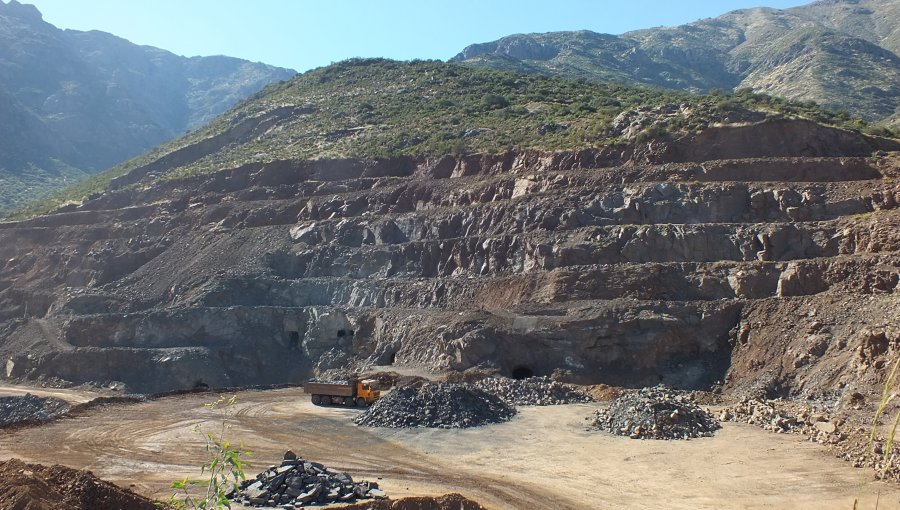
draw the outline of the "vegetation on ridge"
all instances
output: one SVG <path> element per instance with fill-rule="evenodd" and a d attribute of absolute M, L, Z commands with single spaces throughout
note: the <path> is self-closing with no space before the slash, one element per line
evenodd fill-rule
<path fill-rule="evenodd" d="M 900 33 L 896 29 L 900 20 L 900 4 L 894 0 L 855 0 L 851 1 L 822 1 L 787 9 L 755 8 L 732 11 L 717 17 L 677 26 L 651 28 L 615 35 L 581 31 L 509 35 L 495 41 L 469 45 L 453 59 L 470 65 L 517 71 L 657 86 L 680 90 L 707 91 L 716 88 L 731 90 L 745 88 L 802 101 L 813 100 L 832 109 L 847 111 L 868 121 L 890 124 L 889 119 L 900 110 Z"/>
<path fill-rule="evenodd" d="M 406 155 L 435 156 L 532 148 L 550 150 L 587 148 L 700 130 L 713 123 L 742 121 L 769 116 L 793 116 L 855 129 L 864 128 L 866 123 L 820 109 L 815 103 L 796 103 L 743 90 L 733 94 L 718 92 L 703 96 L 683 92 L 535 75 L 526 75 L 435 61 L 400 62 L 381 59 L 354 59 L 307 72 L 290 81 L 270 86 L 205 127 L 77 185 L 46 202 L 33 205 L 20 216 L 43 213 L 60 204 L 105 190 L 111 180 L 176 150 L 218 137 L 231 136 L 235 139 L 220 148 L 203 152 L 182 166 L 162 170 L 150 179 L 178 179 L 248 164 L 291 159 L 338 158 L 380 158 Z M 641 108 L 651 111 L 658 106 L 676 112 L 638 130 L 623 131 L 618 115 Z M 251 124 L 279 112 L 284 112 L 251 136 L 240 138 L 236 126 Z"/>

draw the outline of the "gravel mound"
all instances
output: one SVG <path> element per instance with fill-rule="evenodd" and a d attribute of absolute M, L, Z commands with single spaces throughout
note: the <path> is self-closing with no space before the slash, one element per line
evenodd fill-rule
<path fill-rule="evenodd" d="M 0 397 L 0 427 L 26 422 L 43 422 L 68 410 L 69 406 L 67 402 L 59 399 L 48 397 L 38 397 L 30 394 L 23 396 Z"/>
<path fill-rule="evenodd" d="M 309 379 L 308 382 L 313 383 L 322 384 L 345 385 L 350 385 L 350 379 L 331 379 L 315 378 L 313 379 Z"/>
<path fill-rule="evenodd" d="M 368 501 L 351 505 L 346 507 L 342 507 L 343 510 L 485 510 L 485 508 L 478 503 L 466 498 L 459 494 L 454 493 L 436 497 L 409 497 L 396 500 L 388 500 Z"/>
<path fill-rule="evenodd" d="M 466 428 L 507 421 L 516 414 L 516 410 L 497 396 L 470 385 L 447 383 L 427 383 L 419 387 L 405 387 L 395 389 L 380 399 L 355 420 L 357 424 L 372 427 L 405 428 L 423 427 L 434 428 Z"/>
<path fill-rule="evenodd" d="M 241 483 L 239 490 L 231 499 L 247 505 L 271 507 L 302 507 L 316 505 L 326 505 L 338 502 L 345 503 L 367 498 L 384 499 L 388 495 L 380 490 L 375 482 L 354 482 L 349 475 L 297 457 L 293 452 L 287 451 L 280 466 L 273 466 L 256 476 L 255 480 L 246 480 Z"/>
<path fill-rule="evenodd" d="M 475 387 L 498 396 L 508 404 L 512 406 L 543 406 L 590 402 L 593 398 L 569 385 L 555 381 L 548 377 L 535 377 L 519 380 L 507 378 L 492 377 L 480 380 L 473 384 Z"/>
<path fill-rule="evenodd" d="M 715 418 L 695 404 L 687 395 L 662 386 L 658 386 L 624 393 L 606 408 L 597 411 L 593 421 L 594 428 L 636 439 L 686 439 L 711 436 L 720 426 Z"/>
<path fill-rule="evenodd" d="M 59 465 L 47 466 L 25 463 L 17 459 L 0 462 L 0 510 L 158 510 L 156 502 L 97 478 L 89 472 L 76 470 Z"/>

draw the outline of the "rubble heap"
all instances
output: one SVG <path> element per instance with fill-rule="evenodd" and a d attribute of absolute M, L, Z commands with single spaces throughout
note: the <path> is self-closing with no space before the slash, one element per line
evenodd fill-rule
<path fill-rule="evenodd" d="M 257 475 L 255 479 L 242 482 L 237 492 L 231 499 L 247 505 L 275 507 L 280 506 L 299 507 L 330 504 L 337 502 L 352 502 L 358 499 L 383 499 L 388 496 L 378 488 L 378 484 L 374 482 L 354 482 L 350 475 L 326 467 L 321 464 L 299 458 L 291 451 L 287 451 L 280 466 L 273 466 Z"/>
<path fill-rule="evenodd" d="M 393 500 L 372 500 L 354 504 L 346 507 L 340 507 L 344 510 L 485 510 L 485 508 L 476 502 L 456 493 L 452 493 L 441 496 L 409 497 Z"/>
<path fill-rule="evenodd" d="M 68 403 L 62 400 L 50 397 L 38 397 L 29 393 L 24 396 L 0 397 L 0 427 L 25 422 L 43 422 L 68 410 Z"/>
<path fill-rule="evenodd" d="M 686 394 L 661 386 L 625 392 L 606 408 L 597 411 L 593 419 L 593 427 L 619 435 L 628 436 L 635 439 L 686 439 L 711 436 L 720 426 L 714 417 L 699 407 Z"/>
<path fill-rule="evenodd" d="M 470 385 L 449 383 L 427 383 L 419 387 L 405 387 L 395 389 L 379 400 L 355 420 L 357 424 L 372 427 L 407 428 L 421 427 L 436 428 L 465 428 L 507 421 L 516 414 L 516 410 L 497 396 Z"/>
<path fill-rule="evenodd" d="M 744 397 L 735 404 L 721 410 L 718 417 L 720 421 L 728 421 L 752 424 L 767 430 L 779 433 L 805 433 L 812 436 L 823 436 L 819 442 L 824 442 L 825 436 L 838 433 L 838 426 L 830 420 L 827 414 L 817 412 L 811 409 L 801 409 L 795 413 L 779 407 L 776 401 L 765 401 Z"/>
<path fill-rule="evenodd" d="M 548 377 L 535 377 L 519 380 L 502 377 L 489 377 L 474 383 L 475 387 L 498 396 L 508 404 L 512 406 L 543 406 L 590 402 L 593 398 L 569 385 L 555 381 Z"/>
<path fill-rule="evenodd" d="M 887 444 L 887 438 L 878 433 L 870 445 L 869 436 L 871 432 L 870 425 L 864 422 L 853 424 L 821 407 L 797 402 L 789 402 L 782 400 L 761 400 L 744 397 L 736 403 L 721 410 L 718 417 L 720 421 L 727 421 L 751 424 L 775 433 L 799 434 L 830 449 L 836 456 L 851 463 L 856 467 L 873 467 L 877 477 L 900 481 L 900 456 L 890 454 L 886 460 L 884 454 Z"/>

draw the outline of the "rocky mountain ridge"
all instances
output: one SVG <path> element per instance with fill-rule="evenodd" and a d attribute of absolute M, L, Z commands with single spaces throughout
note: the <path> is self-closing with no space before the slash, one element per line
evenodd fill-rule
<path fill-rule="evenodd" d="M 94 31 L 61 30 L 46 22 L 34 6 L 11 0 L 0 4 L 0 115 L 4 120 L 0 128 L 0 212 L 22 204 L 27 200 L 46 195 L 203 125 L 242 99 L 260 90 L 267 84 L 292 77 L 293 71 L 227 57 L 181 57 L 160 49 L 136 45 L 107 33 Z"/>
<path fill-rule="evenodd" d="M 600 80 L 610 80 L 694 91 L 750 89 L 802 101 L 815 101 L 831 109 L 848 112 L 872 122 L 894 123 L 900 104 L 900 6 L 893 0 L 824 0 L 785 10 L 762 8 L 745 9 L 679 26 L 634 31 L 617 36 L 586 31 L 512 35 L 493 42 L 470 45 L 452 60 L 496 68 Z"/>

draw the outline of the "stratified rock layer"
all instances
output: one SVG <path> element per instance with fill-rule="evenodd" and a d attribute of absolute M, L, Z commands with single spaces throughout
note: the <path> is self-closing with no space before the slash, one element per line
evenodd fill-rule
<path fill-rule="evenodd" d="M 323 370 L 393 364 L 459 370 L 477 366 L 512 374 L 549 375 L 560 369 L 574 382 L 634 386 L 662 384 L 677 388 L 707 388 L 720 380 L 727 391 L 765 395 L 800 394 L 839 400 L 852 391 L 872 395 L 883 377 L 885 359 L 900 348 L 898 288 L 900 260 L 898 163 L 895 157 L 868 158 L 883 142 L 802 121 L 778 121 L 739 127 L 712 128 L 692 140 L 560 153 L 522 151 L 490 156 L 427 159 L 284 161 L 226 169 L 211 175 L 144 185 L 138 168 L 121 186 L 85 202 L 32 220 L 0 225 L 0 375 L 13 379 L 58 378 L 76 383 L 122 381 L 133 391 L 150 392 L 189 387 L 300 382 Z"/>

